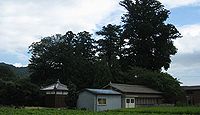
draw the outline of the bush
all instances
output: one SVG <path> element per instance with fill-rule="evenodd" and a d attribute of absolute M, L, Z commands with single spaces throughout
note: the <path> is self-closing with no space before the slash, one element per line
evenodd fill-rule
<path fill-rule="evenodd" d="M 38 87 L 30 82 L 28 79 L 18 79 L 20 80 L 12 81 L 6 81 L 0 80 L 0 88 L 1 86 L 0 93 L 0 104 L 3 105 L 9 105 L 22 106 L 26 105 L 30 106 L 35 105 L 40 105 L 40 102 L 41 96 L 39 92 L 39 87 Z"/>

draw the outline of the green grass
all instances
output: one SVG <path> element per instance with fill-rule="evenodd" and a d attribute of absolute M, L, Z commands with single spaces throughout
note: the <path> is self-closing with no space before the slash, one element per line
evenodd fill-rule
<path fill-rule="evenodd" d="M 5 107 L 1 107 L 0 110 L 0 115 L 200 115 L 200 107 L 150 107 L 130 109 L 122 109 L 109 111 L 103 112 L 95 112 L 79 110 L 60 109 L 41 108 L 40 109 L 34 108 L 28 108 L 18 109 Z"/>
<path fill-rule="evenodd" d="M 163 114 L 161 115 L 166 114 L 170 114 L 185 115 L 200 115 L 200 107 L 144 107 L 146 108 L 142 107 L 144 108 L 140 107 L 142 108 L 130 109 L 121 109 L 117 111 L 120 112 L 124 113 L 128 112 L 141 113 L 141 114 L 148 113 Z"/>

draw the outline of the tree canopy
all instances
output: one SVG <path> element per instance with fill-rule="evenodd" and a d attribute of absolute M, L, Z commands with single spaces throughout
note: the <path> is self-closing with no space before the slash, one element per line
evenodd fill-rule
<path fill-rule="evenodd" d="M 122 37 L 126 40 L 129 47 L 125 49 L 126 51 L 125 58 L 127 62 L 126 64 L 133 66 L 136 66 L 152 70 L 157 70 L 161 71 L 162 67 L 167 70 L 169 68 L 170 64 L 171 61 L 170 56 L 175 54 L 177 51 L 176 47 L 173 44 L 173 40 L 177 38 L 181 37 L 179 32 L 175 27 L 173 24 L 167 24 L 166 21 L 168 19 L 170 11 L 164 8 L 164 7 L 159 1 L 155 0 L 125 0 L 120 2 L 120 5 L 124 7 L 127 11 L 128 12 L 124 14 L 122 18 L 123 26 L 124 31 Z"/>
<path fill-rule="evenodd" d="M 57 35 L 43 38 L 40 42 L 36 42 L 31 45 L 30 48 L 30 52 L 33 54 L 31 58 L 31 63 L 29 66 L 30 70 L 32 73 L 31 77 L 33 82 L 42 85 L 48 84 L 54 82 L 54 81 L 59 78 L 62 82 L 63 81 L 67 84 L 68 81 L 80 86 L 77 88 L 82 88 L 87 86 L 91 82 L 87 81 L 92 79 L 93 78 L 89 79 L 92 75 L 93 69 L 92 65 L 94 64 L 95 58 L 95 52 L 94 39 L 91 38 L 91 34 L 88 34 L 90 33 L 85 31 L 77 34 L 75 34 L 71 31 L 69 31 L 64 35 Z"/>

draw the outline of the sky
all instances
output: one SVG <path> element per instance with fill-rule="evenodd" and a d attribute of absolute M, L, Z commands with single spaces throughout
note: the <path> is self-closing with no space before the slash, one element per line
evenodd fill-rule
<path fill-rule="evenodd" d="M 114 24 L 120 24 L 121 17 L 125 12 L 124 8 L 119 5 L 119 0 L 0 0 L 0 61 L 5 63 L 12 64 L 18 67 L 27 66 L 29 62 L 30 55 L 28 52 L 28 48 L 31 44 L 31 43 L 39 41 L 43 37 L 50 36 L 56 34 L 63 34 L 70 30 L 76 33 L 84 30 L 93 33 L 109 23 Z M 175 46 L 178 48 L 178 53 L 174 56 L 171 57 L 172 61 L 170 69 L 166 72 L 177 78 L 184 84 L 181 85 L 200 85 L 200 17 L 200 0 L 159 0 L 165 7 L 171 11 L 171 13 L 167 22 L 175 25 L 180 32 L 183 37 L 174 41 Z"/>

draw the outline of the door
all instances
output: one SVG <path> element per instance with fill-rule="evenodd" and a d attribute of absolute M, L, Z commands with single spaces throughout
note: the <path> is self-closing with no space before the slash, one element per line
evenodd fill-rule
<path fill-rule="evenodd" d="M 125 98 L 125 107 L 128 108 L 135 108 L 135 98 Z"/>

